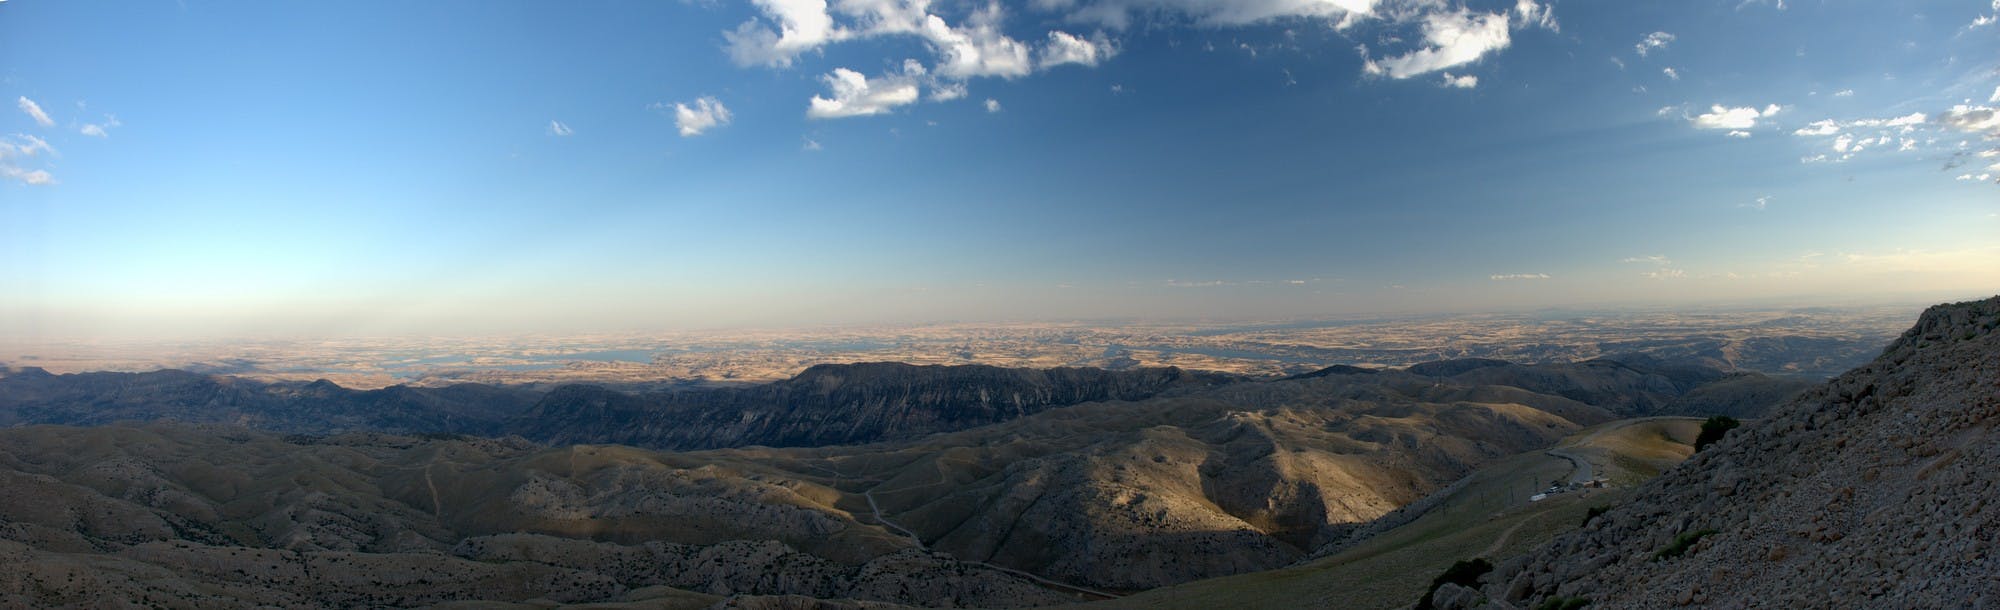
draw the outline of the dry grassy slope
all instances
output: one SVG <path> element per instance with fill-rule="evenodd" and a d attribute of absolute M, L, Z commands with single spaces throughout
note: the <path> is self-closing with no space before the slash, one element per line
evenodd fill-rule
<path fill-rule="evenodd" d="M 1470 604 L 1483 597 L 1495 607 L 1529 607 L 1555 596 L 1590 598 L 1594 607 L 1660 608 L 1679 605 L 1801 607 L 1992 607 L 2000 602 L 2000 511 L 1992 501 L 2000 487 L 2000 306 L 1999 298 L 1934 307 L 1876 360 L 1807 393 L 1654 480 L 1600 520 L 1496 569 L 1480 592 L 1455 596 Z M 1653 559 L 1679 536 L 1709 531 L 1678 557 Z"/>
<path fill-rule="evenodd" d="M 552 450 L 492 440 L 425 440 L 377 435 L 350 435 L 301 445 L 261 432 L 162 425 L 81 429 L 44 426 L 0 431 L 0 607 L 102 606 L 129 599 L 180 607 L 412 605 L 457 600 L 596 602 L 621 601 L 638 588 L 670 586 L 717 594 L 801 594 L 830 598 L 856 597 L 928 605 L 1011 606 L 1065 599 L 1019 578 L 931 553 L 901 549 L 909 544 L 820 503 L 839 493 L 706 460 L 613 447 Z M 803 553 L 776 540 L 797 539 L 821 554 Z M 557 536 L 650 542 L 630 546 Z"/>
<path fill-rule="evenodd" d="M 1237 386 L 1193 397 L 1079 405 L 997 425 L 900 444 L 789 450 L 736 450 L 701 454 L 772 464 L 851 492 L 871 493 L 890 520 L 914 531 L 928 544 L 962 558 L 996 563 L 1091 587 L 1132 590 L 1288 565 L 1350 524 L 1367 521 L 1414 500 L 1498 457 L 1549 444 L 1580 426 L 1558 412 L 1592 423 L 1609 419 L 1603 410 L 1562 398 L 1491 386 L 1461 386 L 1395 373 L 1374 378 L 1309 379 Z M 867 510 L 849 501 L 848 511 Z"/>
<path fill-rule="evenodd" d="M 1431 578 L 1455 561 L 1475 557 L 1502 558 L 1523 552 L 1577 526 L 1587 508 L 1615 502 L 1630 490 L 1615 488 L 1554 496 L 1539 503 L 1527 499 L 1555 479 L 1567 477 L 1573 468 L 1568 461 L 1537 450 L 1500 459 L 1426 501 L 1420 515 L 1375 532 L 1329 556 L 1281 569 L 1206 580 L 1144 592 L 1119 600 L 1089 604 L 1088 608 L 1395 608 L 1407 606 L 1421 596 Z M 1639 465 L 1654 472 L 1688 455 L 1698 421 L 1681 417 L 1646 420 L 1624 420 L 1577 431 L 1562 442 L 1613 479 L 1637 478 L 1640 473 L 1626 471 L 1627 465 Z"/>

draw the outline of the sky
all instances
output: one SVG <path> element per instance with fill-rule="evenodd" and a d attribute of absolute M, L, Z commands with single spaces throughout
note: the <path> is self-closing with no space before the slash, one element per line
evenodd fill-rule
<path fill-rule="evenodd" d="M 1527 308 L 1975 297 L 2000 291 L 2000 1 L 1176 0 L 699 0 L 676 2 L 0 2 L 0 184 L 0 338 L 507 333 L 965 321 L 1305 318 L 1371 312 L 1478 312 Z"/>

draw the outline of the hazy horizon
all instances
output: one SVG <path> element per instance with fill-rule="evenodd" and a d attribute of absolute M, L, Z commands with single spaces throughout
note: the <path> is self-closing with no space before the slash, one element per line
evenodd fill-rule
<path fill-rule="evenodd" d="M 1739 303 L 1940 302 L 2000 293 L 2000 114 L 1999 2 L 1811 3 L 1732 0 L 1665 4 L 1546 2 L 1095 0 L 977 3 L 880 0 L 697 2 L 552 7 L 521 4 L 274 5 L 193 0 L 132 5 L 17 0 L 0 4 L 0 95 L 13 104 L 0 123 L 0 340 L 514 334 L 1096 319 L 1304 319 L 1374 313 L 1470 313 L 1556 307 L 1690 307 Z"/>

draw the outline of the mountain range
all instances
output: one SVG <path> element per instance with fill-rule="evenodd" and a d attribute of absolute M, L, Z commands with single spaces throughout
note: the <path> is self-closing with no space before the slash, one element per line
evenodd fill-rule
<path fill-rule="evenodd" d="M 487 385 L 352 391 L 328 383 L 266 384 L 180 372 L 56 375 L 25 368 L 0 380 L 0 585 L 0 604 L 91 607 L 124 600 L 169 607 L 592 603 L 647 607 L 1032 606 L 1100 601 L 1115 607 L 1195 607 L 1232 599 L 1251 605 L 1397 607 L 1423 593 L 1419 575 L 1479 555 L 1498 567 L 1436 588 L 1430 600 L 1440 607 L 1655 607 L 1752 599 L 1815 607 L 1871 598 L 1899 608 L 1991 603 L 1993 567 L 1989 428 L 2000 406 L 2000 299 L 1934 308 L 1875 362 L 1824 384 L 1635 356 L 1538 366 L 1464 358 L 1391 370 L 1338 366 L 1278 380 L 1162 369 L 1117 371 L 863 364 L 818 366 L 780 383 L 685 392 L 625 393 L 578 385 L 539 394 Z M 1695 414 L 1750 419 L 1718 444 L 1694 451 Z"/>

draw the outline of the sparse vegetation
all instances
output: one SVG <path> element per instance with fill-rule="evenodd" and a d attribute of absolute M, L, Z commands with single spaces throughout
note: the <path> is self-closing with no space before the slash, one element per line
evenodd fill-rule
<path fill-rule="evenodd" d="M 1595 506 L 1588 509 L 1582 524 L 1587 525 L 1597 518 L 1610 510 L 1610 506 Z"/>
<path fill-rule="evenodd" d="M 1427 610 L 1434 607 L 1433 597 L 1438 589 L 1445 584 L 1449 583 L 1467 587 L 1476 588 L 1479 577 L 1491 571 L 1495 567 L 1483 557 L 1474 559 L 1457 561 L 1442 574 L 1434 579 L 1426 593 L 1415 606 L 1419 610 Z"/>
<path fill-rule="evenodd" d="M 1684 555 L 1691 547 L 1704 537 L 1717 533 L 1714 529 L 1704 529 L 1696 531 L 1683 533 L 1677 536 L 1665 547 L 1656 552 L 1652 559 L 1656 561 L 1674 558 Z"/>
<path fill-rule="evenodd" d="M 1723 439 L 1730 430 L 1740 427 L 1740 421 L 1727 416 L 1713 416 L 1703 422 L 1700 433 L 1694 444 L 1695 450 L 1700 451 L 1707 446 Z"/>

